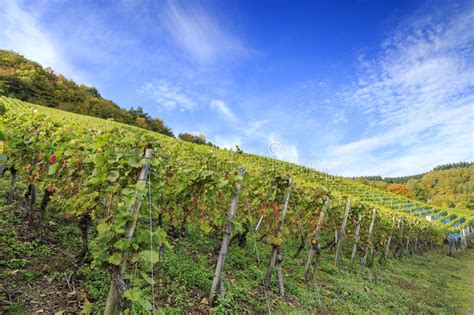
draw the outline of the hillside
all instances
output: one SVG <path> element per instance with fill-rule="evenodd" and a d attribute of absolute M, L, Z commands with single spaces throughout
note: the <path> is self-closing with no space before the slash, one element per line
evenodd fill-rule
<path fill-rule="evenodd" d="M 448 279 L 459 280 L 464 287 L 469 279 L 463 270 L 469 259 L 461 257 L 455 264 L 456 268 L 439 271 L 441 265 L 451 265 L 443 245 L 446 234 L 472 225 L 472 218 L 457 215 L 374 188 L 293 164 L 258 156 L 187 143 L 139 128 L 0 97 L 6 111 L 0 119 L 7 173 L 1 183 L 7 200 L 2 206 L 3 235 L 8 249 L 1 257 L 2 282 L 13 276 L 2 296 L 8 312 L 38 310 L 31 300 L 48 306 L 47 310 L 75 312 L 80 309 L 102 313 L 106 299 L 111 281 L 116 293 L 125 282 L 126 287 L 120 297 L 126 301 L 123 307 L 138 313 L 152 310 L 151 300 L 164 312 L 184 311 L 197 313 L 220 312 L 248 313 L 281 312 L 403 312 L 460 312 L 465 296 L 456 301 L 452 292 L 444 285 Z M 210 299 L 209 290 L 214 283 L 214 269 L 223 272 L 217 287 L 223 286 L 214 304 Z M 214 267 L 222 256 L 222 244 L 228 244 L 227 260 L 223 269 Z M 43 296 L 35 294 L 45 282 L 49 284 Z M 227 215 L 229 204 L 237 206 L 235 215 Z M 131 225 L 136 231 L 132 238 L 124 237 Z M 144 148 L 153 149 L 153 156 L 143 156 Z M 65 257 L 61 264 L 53 263 L 61 254 Z M 425 215 L 433 215 L 431 223 L 424 219 Z M 129 214 L 138 205 L 140 211 Z"/>
<path fill-rule="evenodd" d="M 71 112 L 107 119 L 144 128 L 170 136 L 174 136 L 171 130 L 160 118 L 152 118 L 139 107 L 126 110 L 109 100 L 103 99 L 96 88 L 79 85 L 60 74 L 55 73 L 53 69 L 43 67 L 39 64 L 25 58 L 17 53 L 0 49 L 0 95 L 11 97 L 38 104 Z"/>
<path fill-rule="evenodd" d="M 432 171 L 417 175 L 402 177 L 391 177 L 383 178 L 379 176 L 363 177 L 354 179 L 358 182 L 376 187 L 380 189 L 434 205 L 445 208 L 454 208 L 474 210 L 474 163 L 461 162 L 450 165 L 442 165 L 434 168 Z"/>

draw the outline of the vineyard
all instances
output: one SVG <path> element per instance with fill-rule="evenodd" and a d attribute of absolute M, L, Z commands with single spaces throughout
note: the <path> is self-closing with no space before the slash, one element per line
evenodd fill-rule
<path fill-rule="evenodd" d="M 294 164 L 254 155 L 187 143 L 157 133 L 107 120 L 78 115 L 2 97 L 0 103 L 5 109 L 0 117 L 0 167 L 3 178 L 10 178 L 6 198 L 12 201 L 22 197 L 25 201 L 24 220 L 35 234 L 47 226 L 48 211 L 56 211 L 72 220 L 80 231 L 72 278 L 79 277 L 86 262 L 96 271 L 106 274 L 110 285 L 105 298 L 97 304 L 107 315 L 122 312 L 143 313 L 160 311 L 161 288 L 171 275 L 178 278 L 192 270 L 171 270 L 166 268 L 180 240 L 198 240 L 209 255 L 212 279 L 200 274 L 192 275 L 204 293 L 199 297 L 202 313 L 214 309 L 225 310 L 234 299 L 247 300 L 253 294 L 263 298 L 267 308 L 257 312 L 271 312 L 275 310 L 273 297 L 287 298 L 297 295 L 295 282 L 314 287 L 318 286 L 322 266 L 336 270 L 346 268 L 373 279 L 389 261 L 445 249 L 443 244 L 448 243 L 452 256 L 464 250 L 474 223 L 474 218 L 465 216 L 378 190 L 371 187 Z M 254 282 L 251 292 L 241 292 L 243 297 L 231 296 L 225 288 L 236 286 L 232 275 L 226 274 L 229 255 L 234 268 L 239 268 L 251 261 L 258 265 L 249 271 Z M 236 251 L 242 256 L 244 247 L 249 247 L 253 256 L 236 259 L 231 252 Z M 298 260 L 302 268 L 288 269 Z M 248 311 L 248 305 L 237 311 Z"/>

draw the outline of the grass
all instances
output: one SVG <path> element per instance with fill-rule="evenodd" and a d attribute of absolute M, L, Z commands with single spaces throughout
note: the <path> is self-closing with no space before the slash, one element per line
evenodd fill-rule
<path fill-rule="evenodd" d="M 163 263 L 154 271 L 157 279 L 156 292 L 156 302 L 161 313 L 178 313 L 182 312 L 199 313 L 267 313 L 269 308 L 275 313 L 406 314 L 461 314 L 469 309 L 472 290 L 471 278 L 474 267 L 474 251 L 470 250 L 457 258 L 447 257 L 446 250 L 427 253 L 422 255 L 391 259 L 384 265 L 375 264 L 373 269 L 361 271 L 358 264 L 353 269 L 348 259 L 350 247 L 345 248 L 344 259 L 336 269 L 333 265 L 334 253 L 323 251 L 317 286 L 305 285 L 302 279 L 305 251 L 297 258 L 292 258 L 298 245 L 295 241 L 285 244 L 283 264 L 286 298 L 279 298 L 275 278 L 266 295 L 261 285 L 271 247 L 260 242 L 254 242 L 251 234 L 244 249 L 232 244 L 226 260 L 224 275 L 226 294 L 213 309 L 205 303 L 212 280 L 214 268 L 213 252 L 219 241 L 189 230 L 187 237 L 170 240 L 173 250 L 166 250 Z M 74 271 L 74 260 L 80 246 L 79 232 L 74 222 L 61 216 L 54 208 L 49 208 L 46 227 L 41 231 L 30 230 L 25 223 L 22 201 L 6 202 L 3 195 L 8 178 L 4 178 L 0 187 L 0 313 L 32 313 L 41 309 L 46 313 L 64 312 L 68 313 L 91 312 L 101 313 L 110 282 L 108 272 L 93 269 L 87 263 L 82 269 L 82 274 L 71 284 L 66 277 Z M 20 186 L 16 191 L 19 197 L 26 187 Z"/>

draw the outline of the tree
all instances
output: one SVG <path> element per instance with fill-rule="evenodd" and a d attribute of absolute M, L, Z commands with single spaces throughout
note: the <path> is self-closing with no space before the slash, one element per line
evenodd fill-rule
<path fill-rule="evenodd" d="M 193 135 L 189 133 L 182 133 L 178 136 L 181 140 L 197 144 L 202 144 L 206 145 L 207 144 L 207 140 L 205 136 L 203 135 Z"/>
<path fill-rule="evenodd" d="M 407 187 L 403 184 L 399 184 L 393 183 L 395 184 L 389 184 L 386 189 L 389 192 L 404 196 L 406 196 L 408 195 L 408 191 Z"/>

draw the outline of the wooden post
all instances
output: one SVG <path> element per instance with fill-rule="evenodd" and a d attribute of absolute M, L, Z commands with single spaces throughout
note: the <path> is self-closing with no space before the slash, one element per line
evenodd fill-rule
<path fill-rule="evenodd" d="M 374 244 L 372 243 L 372 239 L 374 235 L 375 217 L 376 219 L 377 213 L 374 208 L 373 210 L 372 215 L 372 222 L 370 222 L 369 236 L 370 242 L 370 257 L 371 261 L 373 261 L 374 255 Z"/>
<path fill-rule="evenodd" d="M 338 234 L 338 238 L 337 243 L 335 257 L 334 266 L 336 267 L 341 254 L 341 249 L 344 237 L 345 231 L 345 229 L 350 210 L 350 200 L 347 200 L 346 205 L 346 207 L 342 224 Z"/>
<path fill-rule="evenodd" d="M 264 287 L 267 288 L 268 288 L 269 285 L 271 280 L 272 271 L 276 261 L 277 248 L 276 246 L 272 246 L 272 251 L 270 255 L 269 262 L 269 263 L 266 276 L 264 282 Z"/>
<path fill-rule="evenodd" d="M 281 297 L 284 297 L 284 287 L 282 269 L 282 263 L 283 255 L 282 250 L 280 247 L 277 249 L 276 260 L 277 278 L 278 282 L 279 293 Z"/>
<path fill-rule="evenodd" d="M 404 228 L 404 221 L 401 217 L 400 220 L 400 228 L 399 232 L 397 248 L 398 258 L 401 258 L 403 254 L 403 246 Z M 396 253 L 394 251 L 394 259 Z"/>
<path fill-rule="evenodd" d="M 319 236 L 324 220 L 325 215 L 329 204 L 330 198 L 331 197 L 327 196 L 324 203 L 323 207 L 321 207 L 321 209 L 317 224 L 314 231 L 313 230 L 313 235 L 311 243 L 312 245 L 309 250 L 307 258 L 305 267 L 304 276 L 305 281 L 307 281 L 312 260 L 315 250 L 314 245 L 318 243 L 318 240 Z"/>
<path fill-rule="evenodd" d="M 355 258 L 357 251 L 357 247 L 359 246 L 360 238 L 360 232 L 362 216 L 360 213 L 358 216 L 358 222 L 356 226 L 355 233 L 355 243 L 354 241 L 351 257 L 351 266 L 355 265 L 354 264 Z"/>
<path fill-rule="evenodd" d="M 107 315 L 113 315 L 118 311 L 119 301 L 123 292 L 119 292 L 119 289 L 117 285 L 117 281 L 120 281 L 121 278 L 125 269 L 128 258 L 128 255 L 124 254 L 122 258 L 121 262 L 116 273 L 112 277 L 112 281 L 107 298 L 106 303 L 104 314 Z M 141 204 L 141 202 L 138 198 L 139 193 L 140 192 L 136 191 L 135 196 L 135 202 L 130 210 L 130 214 L 132 218 L 128 221 L 126 227 L 127 231 L 124 236 L 129 243 L 133 236 L 137 221 Z M 139 177 L 138 182 L 146 183 L 148 177 L 149 169 L 149 161 L 152 157 L 153 151 L 152 149 L 146 149 L 145 154 L 145 163 L 142 167 Z"/>
<path fill-rule="evenodd" d="M 374 227 L 376 216 L 376 211 L 377 210 L 373 209 L 372 214 L 372 219 L 369 227 L 368 236 L 368 241 L 370 248 L 368 248 L 366 249 L 364 254 L 362 268 L 365 268 L 367 264 L 367 258 L 369 250 L 372 251 L 373 245 L 371 244 L 372 240 L 373 229 Z"/>
<path fill-rule="evenodd" d="M 316 257 L 315 262 L 313 268 L 312 276 L 312 280 L 314 285 L 316 284 L 317 275 L 319 268 L 320 258 L 321 248 L 319 244 L 316 240 L 316 243 L 313 247 L 316 254 Z"/>
<path fill-rule="evenodd" d="M 391 242 L 392 237 L 391 233 L 388 238 L 384 253 L 384 259 L 387 259 L 389 254 Z"/>
<path fill-rule="evenodd" d="M 385 246 L 384 250 L 379 261 L 379 262 L 383 262 L 381 261 L 384 260 L 388 259 L 388 255 L 389 253 L 392 236 L 393 231 L 391 231 L 388 237 L 387 242 Z M 393 228 L 395 218 L 393 218 L 392 221 L 392 226 Z"/>
<path fill-rule="evenodd" d="M 403 235 L 403 222 L 401 218 L 397 218 L 398 224 L 397 223 L 398 236 L 397 234 L 398 239 L 396 247 L 393 254 L 393 258 L 395 258 L 396 253 L 397 249 L 399 246 L 400 240 L 402 239 Z"/>
<path fill-rule="evenodd" d="M 268 288 L 270 284 L 273 270 L 277 257 L 277 253 L 281 245 L 273 245 L 272 251 L 269 260 L 269 264 L 264 282 L 264 288 Z M 284 221 L 287 211 L 289 199 L 291 193 L 292 179 L 289 180 L 289 185 L 286 191 L 284 198 L 283 210 L 280 216 L 278 228 L 277 233 L 277 238 L 281 237 L 281 230 L 284 225 Z M 281 280 L 281 284 L 283 286 L 282 279 L 278 279 Z"/>
<path fill-rule="evenodd" d="M 215 301 L 215 298 L 218 287 L 223 287 L 223 282 L 221 278 L 225 260 L 229 245 L 231 233 L 232 221 L 235 215 L 239 199 L 241 188 L 241 183 L 237 183 L 235 189 L 233 196 L 232 195 L 231 205 L 228 212 L 226 225 L 219 255 L 211 288 L 209 298 L 209 303 L 212 307 Z M 245 171 L 244 169 L 239 170 L 239 175 L 244 175 Z"/>

